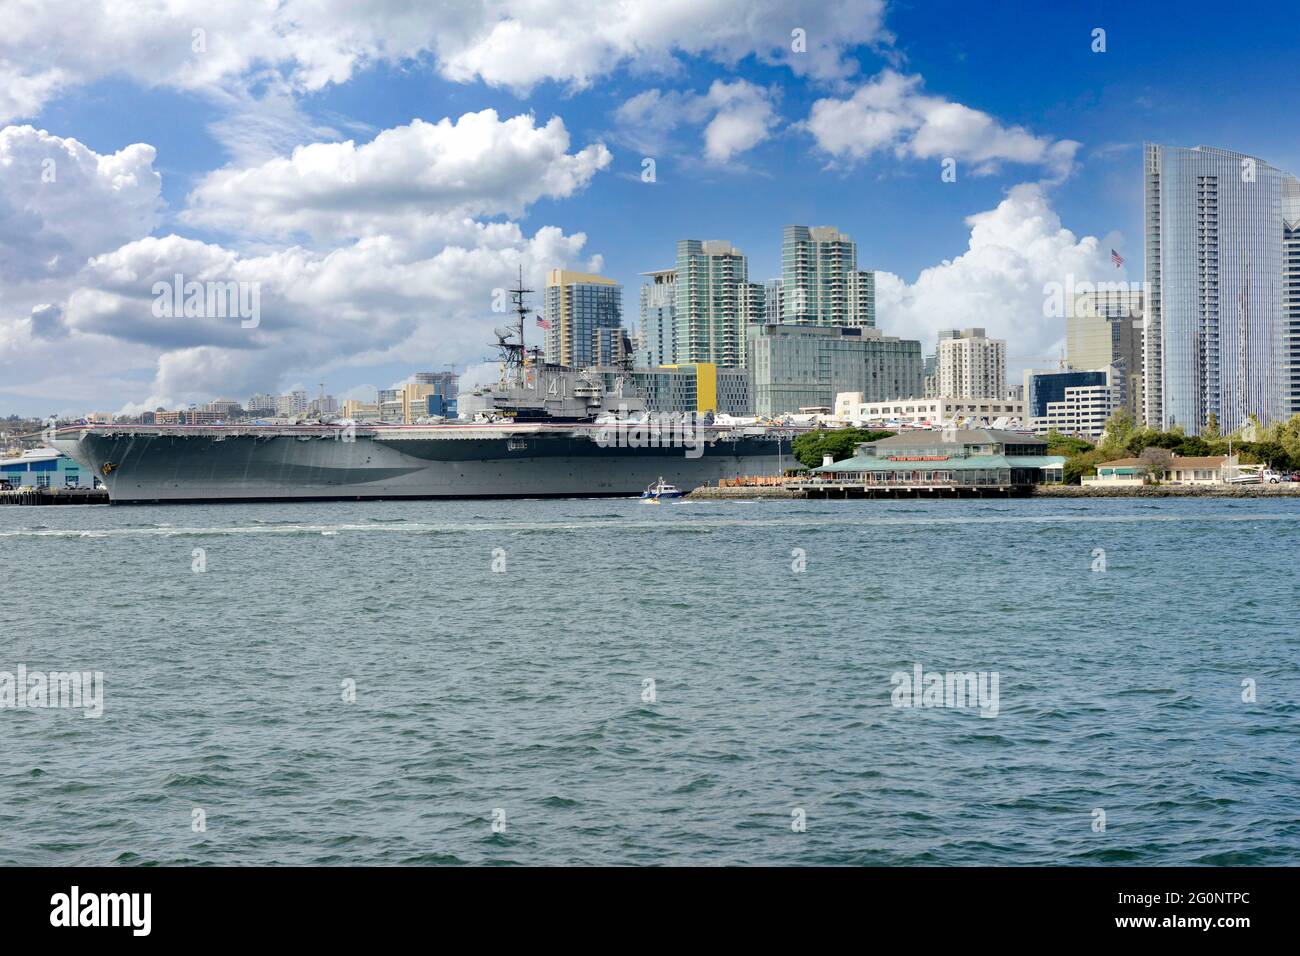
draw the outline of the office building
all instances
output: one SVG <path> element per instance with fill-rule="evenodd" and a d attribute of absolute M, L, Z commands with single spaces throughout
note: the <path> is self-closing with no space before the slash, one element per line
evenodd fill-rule
<path fill-rule="evenodd" d="M 1145 306 L 1145 400 L 1147 424 L 1166 430 L 1180 426 L 1189 434 L 1199 434 L 1213 414 L 1223 432 L 1236 430 L 1255 415 L 1264 423 L 1284 417 L 1291 410 L 1290 364 L 1295 342 L 1284 305 L 1283 243 L 1289 238 L 1282 207 L 1293 209 L 1296 179 L 1256 157 L 1210 147 L 1183 148 L 1146 144 L 1144 156 L 1145 261 L 1147 294 Z"/>
<path fill-rule="evenodd" d="M 1099 290 L 1080 293 L 1068 304 L 1067 323 L 1067 356 L 1069 366 L 1074 369 L 1096 369 L 1113 368 L 1112 379 L 1119 392 L 1118 407 L 1124 409 L 1135 422 L 1142 422 L 1145 414 L 1143 398 L 1143 293 L 1125 283 L 1116 283 L 1113 289 L 1101 284 Z"/>
<path fill-rule="evenodd" d="M 919 394 L 922 386 L 922 363 L 920 342 L 886 336 L 877 329 L 860 326 L 779 325 L 756 325 L 749 329 L 749 393 L 755 415 L 769 417 L 815 408 L 830 410 L 838 392 L 859 392 L 867 402 Z"/>
<path fill-rule="evenodd" d="M 1006 341 L 987 338 L 984 328 L 968 328 L 960 330 L 943 330 L 939 332 L 936 356 L 935 389 L 937 397 L 974 399 L 1004 394 L 1007 388 L 1006 355 Z"/>

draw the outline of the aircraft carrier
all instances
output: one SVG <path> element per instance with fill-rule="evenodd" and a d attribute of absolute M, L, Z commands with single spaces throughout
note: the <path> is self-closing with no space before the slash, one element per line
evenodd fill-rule
<path fill-rule="evenodd" d="M 538 350 L 524 347 L 525 309 L 522 284 L 515 290 L 518 325 L 496 332 L 502 356 L 500 381 L 460 396 L 462 420 L 398 425 L 345 421 L 283 424 L 153 425 L 82 424 L 61 428 L 48 437 L 54 446 L 100 477 L 113 503 L 192 502 L 335 499 L 634 496 L 662 477 L 685 491 L 726 477 L 774 475 L 795 464 L 789 445 L 797 430 L 787 427 L 721 424 L 689 415 L 652 414 L 631 385 L 631 374 L 583 371 L 544 363 Z"/>

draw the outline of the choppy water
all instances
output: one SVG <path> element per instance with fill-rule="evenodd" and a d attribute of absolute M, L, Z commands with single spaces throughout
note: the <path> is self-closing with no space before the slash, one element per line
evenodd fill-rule
<path fill-rule="evenodd" d="M 651 506 L 628 500 L 21 508 L 0 509 L 0 669 L 104 671 L 104 716 L 92 720 L 70 710 L 0 709 L 0 864 L 450 863 L 759 864 L 1300 863 L 1300 501 L 1171 501 L 683 502 Z M 920 664 L 928 671 L 998 672 L 998 716 L 971 709 L 891 707 L 891 675 Z M 1242 702 L 1244 679 L 1256 681 L 1257 701 Z M 344 681 L 356 681 L 356 702 L 342 701 Z M 792 830 L 796 807 L 806 814 L 806 833 Z M 191 570 L 201 548 L 207 571 Z"/>

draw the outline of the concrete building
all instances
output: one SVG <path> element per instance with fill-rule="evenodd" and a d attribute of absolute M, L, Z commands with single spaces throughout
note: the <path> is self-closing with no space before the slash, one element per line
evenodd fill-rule
<path fill-rule="evenodd" d="M 278 396 L 267 393 L 258 393 L 250 397 L 245 407 L 248 414 L 255 417 L 272 415 L 276 413 L 278 405 Z"/>
<path fill-rule="evenodd" d="M 1199 434 L 1213 414 L 1224 432 L 1236 430 L 1255 415 L 1265 423 L 1285 417 L 1291 408 L 1289 364 L 1295 342 L 1284 305 L 1283 244 L 1288 239 L 1283 210 L 1287 196 L 1295 196 L 1295 178 L 1255 157 L 1212 147 L 1183 148 L 1146 144 L 1144 154 L 1145 259 L 1147 291 L 1145 329 L 1145 400 L 1147 424 L 1166 430 L 1180 425 L 1188 434 Z"/>
<path fill-rule="evenodd" d="M 875 328 L 781 324 L 752 326 L 749 330 L 748 347 L 749 392 L 754 414 L 765 417 L 796 413 L 805 408 L 831 408 L 838 392 L 859 392 L 867 402 L 918 394 L 923 384 L 920 342 L 886 336 Z"/>
<path fill-rule="evenodd" d="M 225 421 L 225 417 L 219 412 L 207 411 L 195 408 L 177 410 L 155 410 L 153 423 L 161 425 L 203 425 L 214 424 Z"/>
<path fill-rule="evenodd" d="M 936 367 L 936 392 L 939 397 L 974 399 L 1004 394 L 1007 387 L 1006 356 L 1006 341 L 987 338 L 984 328 L 968 328 L 960 330 L 941 330 L 939 334 Z"/>
<path fill-rule="evenodd" d="M 1023 374 L 1023 390 L 1026 414 L 1030 420 L 1047 417 L 1049 403 L 1066 401 L 1066 388 L 1081 388 L 1101 386 L 1109 386 L 1111 382 L 1109 370 L 1054 370 L 1050 371 L 1027 369 Z"/>
<path fill-rule="evenodd" d="M 294 417 L 307 414 L 309 404 L 309 398 L 307 392 L 303 390 L 298 390 L 278 396 L 276 400 L 276 414 L 281 417 Z"/>
<path fill-rule="evenodd" d="M 556 269 L 548 272 L 543 300 L 543 315 L 548 327 L 545 331 L 545 358 L 548 363 L 580 368 L 593 365 L 592 349 L 595 331 L 600 328 L 619 328 L 622 324 L 622 286 L 615 281 L 601 276 Z"/>
<path fill-rule="evenodd" d="M 867 401 L 859 391 L 836 394 L 833 413 L 837 419 L 845 422 L 878 425 L 895 422 L 905 425 L 923 427 L 954 423 L 971 427 L 992 426 L 1001 419 L 1006 425 L 1016 421 L 1023 422 L 1025 417 L 1024 401 L 1009 398 L 957 399 L 921 397 L 907 397 L 881 401 Z"/>
<path fill-rule="evenodd" d="M 677 245 L 674 321 L 675 325 L 674 364 L 712 364 L 722 367 L 743 367 L 746 358 L 745 331 L 749 324 L 760 323 L 765 310 L 763 285 L 749 282 L 747 257 L 725 240 L 680 240 Z"/>
<path fill-rule="evenodd" d="M 830 226 L 814 227 L 791 225 L 784 228 L 782 250 L 782 324 L 813 325 L 843 325 L 875 327 L 874 274 L 857 270 L 856 245 L 849 236 Z"/>
<path fill-rule="evenodd" d="M 676 278 L 677 274 L 675 268 L 641 273 L 644 279 L 640 292 L 640 326 L 634 363 L 640 367 L 656 367 L 674 362 L 676 351 L 675 326 Z"/>
<path fill-rule="evenodd" d="M 1031 418 L 1031 427 L 1035 434 L 1044 435 L 1054 431 L 1064 435 L 1081 437 L 1091 441 L 1098 439 L 1104 432 L 1106 423 L 1114 412 L 1121 407 L 1121 393 L 1118 385 L 1103 384 L 1086 386 L 1066 386 L 1061 399 L 1047 402 L 1045 416 Z"/>
<path fill-rule="evenodd" d="M 1112 380 L 1119 390 L 1119 405 L 1137 422 L 1142 422 L 1145 414 L 1143 395 L 1143 294 L 1140 289 L 1132 289 L 1128 283 L 1116 283 L 1113 289 L 1103 283 L 1098 290 L 1080 293 L 1068 304 L 1067 323 L 1067 355 L 1069 367 L 1077 370 L 1112 368 Z"/>

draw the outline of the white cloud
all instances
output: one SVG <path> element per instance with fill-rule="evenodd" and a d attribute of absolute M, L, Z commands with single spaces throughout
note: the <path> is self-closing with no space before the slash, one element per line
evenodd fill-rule
<path fill-rule="evenodd" d="M 572 195 L 609 161 L 599 144 L 571 154 L 562 120 L 538 128 L 529 116 L 501 122 L 489 111 L 438 124 L 412 123 L 365 145 L 321 144 L 246 170 L 224 169 L 200 186 L 196 220 L 231 228 L 240 244 L 230 247 L 176 235 L 150 236 L 161 207 L 153 147 L 140 145 L 102 156 L 77 143 L 25 128 L 0 130 L 0 155 L 15 174 L 0 179 L 0 247 L 14 280 L 0 284 L 0 394 L 8 407 L 20 401 L 46 414 L 49 398 L 80 404 L 59 411 L 170 405 L 277 389 L 292 381 L 349 381 L 349 368 L 479 360 L 496 325 L 493 290 L 510 285 L 520 264 L 531 287 L 540 289 L 544 271 L 559 266 L 599 272 L 601 258 L 583 254 L 586 236 L 543 225 L 526 234 L 515 221 L 478 222 L 472 215 L 522 211 L 534 198 Z M 243 328 L 239 320 L 155 317 L 153 284 L 172 281 L 177 273 L 186 281 L 255 282 L 260 294 L 260 324 Z M 29 171 L 48 153 L 58 157 L 58 192 L 43 193 Z M 299 231 L 319 240 L 312 248 L 246 239 Z M 60 270 L 46 265 L 57 254 Z"/>
<path fill-rule="evenodd" d="M 191 195 L 183 220 L 194 224 L 269 236 L 304 234 L 319 238 L 357 237 L 433 228 L 440 234 L 465 231 L 468 216 L 521 215 L 529 203 L 543 197 L 565 198 L 582 189 L 612 158 L 603 144 L 596 143 L 569 154 L 570 138 L 562 119 L 555 117 L 539 128 L 530 114 L 501 120 L 493 109 L 432 123 L 417 119 L 407 125 L 383 131 L 369 143 L 317 143 L 295 149 L 291 157 L 274 159 L 250 168 L 229 167 L 207 174 Z"/>
<path fill-rule="evenodd" d="M 1058 178 L 1070 172 L 1080 143 L 1037 136 L 1020 126 L 1004 126 L 988 114 L 921 91 L 922 77 L 885 70 L 846 98 L 825 98 L 815 101 L 804 125 L 814 138 L 818 147 L 836 160 L 854 163 L 889 149 L 899 158 L 941 159 L 949 157 L 974 164 L 976 175 L 993 171 L 1002 161 L 1042 166 Z"/>
<path fill-rule="evenodd" d="M 878 323 L 888 334 L 920 339 L 929 349 L 939 328 L 984 327 L 990 336 L 1007 339 L 1009 357 L 1035 358 L 1051 356 L 1064 340 L 1063 319 L 1044 316 L 1045 286 L 1050 283 L 1065 283 L 1070 275 L 1076 282 L 1122 278 L 1109 261 L 1109 247 L 1121 244 L 1118 237 L 1078 237 L 1062 225 L 1040 184 L 1023 184 L 1012 188 L 996 208 L 967 217 L 970 234 L 968 249 L 959 256 L 923 270 L 912 284 L 889 272 L 876 272 Z"/>
<path fill-rule="evenodd" d="M 152 168 L 156 150 L 145 144 L 134 144 L 110 155 L 99 155 L 74 139 L 55 136 L 27 125 L 0 128 L 0 281 L 31 281 L 73 273 L 84 265 L 88 257 L 150 232 L 159 221 L 161 210 L 161 176 Z"/>
<path fill-rule="evenodd" d="M 883 26 L 884 0 L 475 0 L 453 4 L 414 4 L 406 0 L 283 0 L 273 4 L 262 0 L 136 0 L 128 4 L 105 0 L 8 0 L 0 9 L 0 120 L 35 116 L 49 99 L 78 85 L 120 74 L 146 85 L 197 91 L 246 89 L 269 68 L 300 92 L 346 81 L 372 63 L 401 63 L 429 55 L 443 75 L 457 82 L 481 81 L 523 92 L 548 79 L 581 89 L 624 65 L 668 73 L 682 70 L 681 57 L 702 57 L 731 66 L 750 55 L 818 79 L 843 79 L 857 72 L 856 61 L 846 53 L 856 45 L 890 43 Z M 806 32 L 806 52 L 794 52 L 793 30 Z"/>
<path fill-rule="evenodd" d="M 680 125 L 703 125 L 703 156 L 711 163 L 724 164 L 769 138 L 778 121 L 774 105 L 775 93 L 744 80 L 729 82 L 715 80 L 705 94 L 653 89 L 647 90 L 625 101 L 615 113 L 618 139 L 649 155 L 664 155 L 675 151 L 670 142 L 672 132 Z"/>

